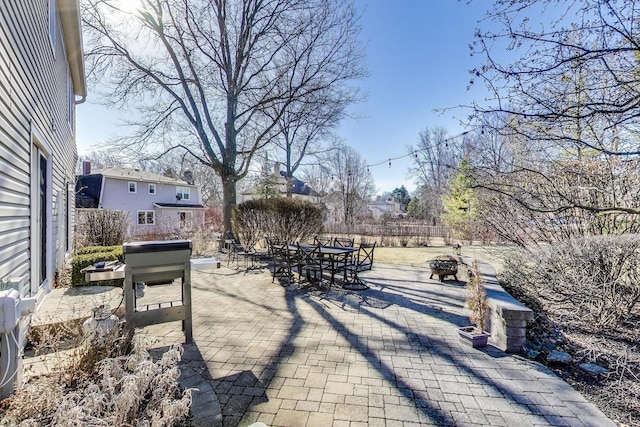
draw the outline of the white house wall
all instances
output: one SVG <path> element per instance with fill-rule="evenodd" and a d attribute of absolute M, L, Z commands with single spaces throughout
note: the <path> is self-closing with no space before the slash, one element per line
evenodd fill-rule
<path fill-rule="evenodd" d="M 74 193 L 67 193 L 68 184 L 73 183 L 76 158 L 74 135 L 68 120 L 68 67 L 59 20 L 57 25 L 55 52 L 49 39 L 48 0 L 31 0 L 27 1 L 0 1 L 0 243 L 0 279 L 10 276 L 24 277 L 22 296 L 33 291 L 30 281 L 30 194 L 31 152 L 35 134 L 51 151 L 51 185 L 47 200 L 52 217 L 51 230 L 53 240 L 48 258 L 50 263 L 60 263 L 65 259 L 55 251 L 70 252 L 72 248 L 67 247 L 67 209 L 59 209 L 58 204 L 66 205 L 66 198 Z M 52 264 L 50 274 L 54 273 Z"/>
<path fill-rule="evenodd" d="M 34 297 L 39 305 L 52 285 L 55 270 L 61 267 L 65 257 L 73 251 L 70 235 L 73 219 L 67 216 L 74 210 L 66 208 L 72 205 L 73 191 L 67 190 L 74 181 L 74 167 L 76 162 L 75 133 L 69 118 L 69 70 L 58 14 L 56 20 L 55 45 L 51 43 L 49 33 L 49 0 L 2 0 L 0 4 L 0 280 L 8 280 L 2 287 L 12 286 L 18 290 L 21 298 Z M 41 244 L 33 238 L 38 220 L 32 213 L 35 187 L 32 183 L 32 171 L 37 168 L 31 161 L 37 150 L 35 146 L 47 153 L 47 163 L 44 211 L 47 219 L 45 233 L 47 237 L 46 252 L 43 261 L 47 267 L 42 283 L 33 266 L 39 260 Z M 23 349 L 30 318 L 25 316 L 11 333 L 13 338 L 6 334 L 1 337 L 2 348 L 16 344 L 15 351 L 2 355 L 2 371 L 10 373 L 7 378 L 19 380 L 21 373 L 21 360 L 18 349 Z M 1 386 L 2 398 L 11 390 L 12 384 L 8 381 Z"/>

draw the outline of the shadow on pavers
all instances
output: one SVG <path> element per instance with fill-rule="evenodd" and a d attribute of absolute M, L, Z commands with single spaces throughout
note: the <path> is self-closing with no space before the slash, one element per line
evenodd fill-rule
<path fill-rule="evenodd" d="M 180 372 L 179 382 L 181 387 L 188 389 L 192 389 L 191 420 L 191 425 L 198 427 L 222 427 L 222 412 L 220 403 L 217 395 L 215 391 L 214 383 L 199 348 L 196 343 L 183 343 L 182 345 L 184 352 L 181 360 L 178 365 Z M 160 359 L 165 352 L 171 347 L 166 346 L 150 349 L 149 352 L 154 359 Z"/>

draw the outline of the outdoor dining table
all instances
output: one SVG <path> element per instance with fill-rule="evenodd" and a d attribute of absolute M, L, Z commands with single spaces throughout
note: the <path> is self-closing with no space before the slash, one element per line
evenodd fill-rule
<path fill-rule="evenodd" d="M 320 254 L 328 266 L 331 274 L 330 285 L 333 286 L 335 282 L 335 277 L 337 273 L 343 273 L 344 280 L 346 281 L 347 275 L 347 268 L 349 260 L 349 256 L 359 249 L 355 247 L 318 246 L 301 244 L 289 244 L 288 246 L 289 250 L 297 250 L 298 247 L 304 251 L 311 251 L 318 248 Z"/>

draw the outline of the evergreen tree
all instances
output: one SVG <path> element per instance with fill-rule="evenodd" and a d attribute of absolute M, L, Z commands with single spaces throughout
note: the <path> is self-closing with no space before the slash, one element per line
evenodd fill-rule
<path fill-rule="evenodd" d="M 449 183 L 449 191 L 442 198 L 444 210 L 442 217 L 443 222 L 451 228 L 454 237 L 467 240 L 470 244 L 473 240 L 473 227 L 476 201 L 474 191 L 471 185 L 472 181 L 468 159 L 466 157 L 461 160 L 458 173 L 452 177 Z"/>

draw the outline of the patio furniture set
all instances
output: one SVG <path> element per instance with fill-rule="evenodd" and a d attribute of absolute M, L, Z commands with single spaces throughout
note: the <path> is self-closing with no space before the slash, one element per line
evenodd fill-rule
<path fill-rule="evenodd" d="M 372 269 L 375 242 L 370 244 L 362 242 L 356 247 L 353 238 L 327 238 L 316 236 L 312 243 L 284 242 L 274 237 L 265 237 L 266 247 L 264 251 L 247 250 L 236 241 L 230 241 L 226 243 L 229 249 L 228 266 L 234 258 L 238 267 L 240 258 L 244 258 L 245 270 L 270 264 L 273 282 L 277 277 L 286 279 L 290 282 L 301 282 L 322 284 L 327 282 L 329 287 L 334 286 L 338 279 L 344 288 L 355 289 L 366 289 L 367 287 L 359 277 L 358 272 Z M 266 260 L 266 264 L 259 262 Z"/>

